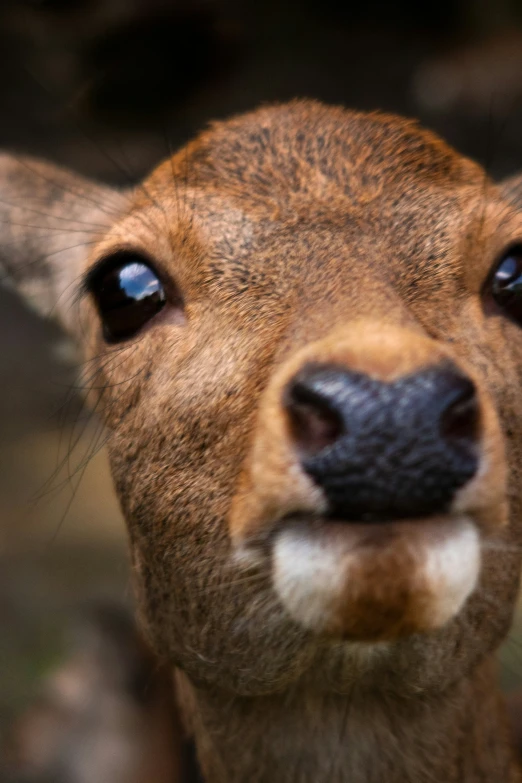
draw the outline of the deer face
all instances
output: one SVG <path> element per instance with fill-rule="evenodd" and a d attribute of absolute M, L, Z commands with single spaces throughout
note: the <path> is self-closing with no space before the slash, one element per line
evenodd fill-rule
<path fill-rule="evenodd" d="M 383 675 L 403 689 L 443 687 L 499 644 L 509 625 L 519 580 L 522 412 L 518 399 L 522 361 L 522 338 L 516 318 L 517 243 L 522 242 L 522 218 L 479 168 L 409 121 L 377 115 L 362 115 L 303 102 L 263 110 L 217 125 L 155 171 L 70 277 L 81 275 L 77 317 L 69 321 L 85 346 L 90 401 L 107 425 L 112 473 L 129 529 L 134 576 L 142 619 L 158 652 L 199 682 L 213 682 L 242 693 L 270 693 L 307 676 L 339 688 L 359 677 Z"/>

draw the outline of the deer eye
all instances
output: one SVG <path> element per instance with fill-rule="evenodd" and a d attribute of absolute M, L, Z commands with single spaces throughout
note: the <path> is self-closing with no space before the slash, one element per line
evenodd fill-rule
<path fill-rule="evenodd" d="M 489 294 L 499 308 L 511 319 L 522 325 L 522 244 L 512 247 L 506 252 L 491 274 L 488 285 Z"/>
<path fill-rule="evenodd" d="M 121 253 L 101 261 L 87 277 L 86 287 L 93 297 L 102 321 L 104 338 L 109 342 L 115 342 L 127 339 L 133 336 L 165 306 L 167 299 L 163 284 L 149 261 L 137 254 L 129 253 Z"/>

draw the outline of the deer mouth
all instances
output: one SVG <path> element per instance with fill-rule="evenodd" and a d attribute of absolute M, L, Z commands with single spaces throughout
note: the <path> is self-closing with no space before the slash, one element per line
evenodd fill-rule
<path fill-rule="evenodd" d="M 282 605 L 295 622 L 316 634 L 360 641 L 384 641 L 415 633 L 433 631 L 442 627 L 458 614 L 477 585 L 480 573 L 480 536 L 476 525 L 468 516 L 449 516 L 391 522 L 357 523 L 316 518 L 287 520 L 272 532 L 269 553 L 273 587 Z"/>

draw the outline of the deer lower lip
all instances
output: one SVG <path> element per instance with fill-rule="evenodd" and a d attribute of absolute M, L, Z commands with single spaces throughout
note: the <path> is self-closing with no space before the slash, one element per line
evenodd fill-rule
<path fill-rule="evenodd" d="M 287 521 L 274 532 L 271 547 L 272 575 L 274 587 L 284 607 L 294 620 L 315 633 L 363 641 L 383 640 L 439 628 L 452 619 L 460 610 L 477 583 L 480 567 L 479 535 L 473 522 L 466 517 L 443 516 L 426 519 L 391 522 L 349 523 L 320 519 Z"/>

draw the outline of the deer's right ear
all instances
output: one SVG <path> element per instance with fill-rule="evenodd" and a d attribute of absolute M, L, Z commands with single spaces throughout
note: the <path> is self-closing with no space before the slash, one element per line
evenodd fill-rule
<path fill-rule="evenodd" d="M 34 307 L 43 315 L 56 317 L 67 330 L 74 331 L 74 309 L 71 305 L 78 279 L 81 274 L 90 248 L 101 239 L 110 227 L 121 215 L 125 198 L 122 194 L 105 186 L 90 182 L 59 167 L 33 159 L 0 154 L 0 282 L 13 286 Z"/>

